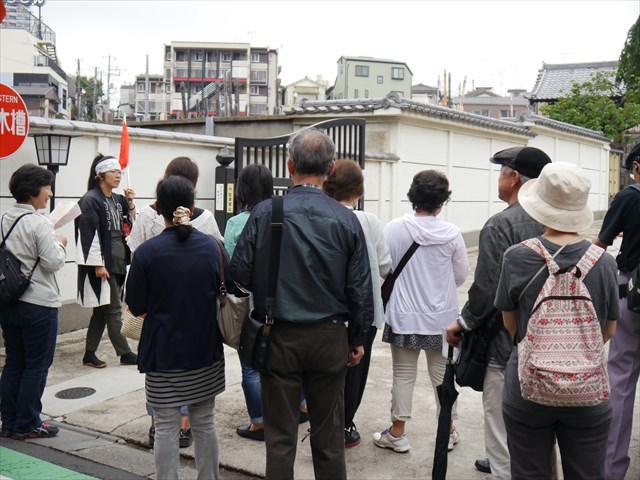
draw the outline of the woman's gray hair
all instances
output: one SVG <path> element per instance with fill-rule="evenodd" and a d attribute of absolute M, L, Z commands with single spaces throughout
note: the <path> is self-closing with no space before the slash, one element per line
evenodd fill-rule
<path fill-rule="evenodd" d="M 335 145 L 332 139 L 322 131 L 316 128 L 306 128 L 293 136 L 289 143 L 289 152 L 295 169 L 298 174 L 309 175 L 321 177 L 328 175 L 331 169 L 331 165 L 335 158 Z"/>

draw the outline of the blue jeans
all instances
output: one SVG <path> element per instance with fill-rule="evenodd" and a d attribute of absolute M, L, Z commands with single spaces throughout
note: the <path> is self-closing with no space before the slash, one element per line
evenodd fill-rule
<path fill-rule="evenodd" d="M 256 424 L 264 423 L 262 411 L 262 399 L 261 388 L 260 373 L 247 366 L 243 365 L 241 361 L 242 375 L 242 386 L 246 404 L 251 423 Z M 303 391 L 300 398 L 300 404 L 301 410 L 306 404 L 306 402 Z"/>
<path fill-rule="evenodd" d="M 58 308 L 44 307 L 20 301 L 2 310 L 0 319 L 6 352 L 6 360 L 0 379 L 0 414 L 2 422 L 2 429 L 18 434 L 28 433 L 42 424 L 40 416 L 42 409 L 41 399 L 46 383 L 49 368 L 53 361 L 56 343 L 58 319 Z"/>

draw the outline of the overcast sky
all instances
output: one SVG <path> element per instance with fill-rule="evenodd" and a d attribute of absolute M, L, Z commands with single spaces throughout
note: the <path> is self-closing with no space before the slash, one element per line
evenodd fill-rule
<path fill-rule="evenodd" d="M 435 86 L 445 70 L 451 72 L 453 93 L 457 94 L 459 84 L 467 77 L 467 92 L 474 86 L 492 86 L 500 94 L 511 88 L 532 89 L 542 63 L 560 63 L 617 60 L 629 30 L 640 13 L 640 0 L 572 1 L 365 1 L 299 1 L 75 0 L 47 0 L 42 10 L 43 21 L 56 32 L 58 56 L 66 72 L 76 74 L 76 59 L 81 59 L 81 74 L 92 75 L 95 66 L 106 73 L 108 56 L 112 56 L 112 67 L 119 67 L 121 74 L 111 81 L 116 85 L 133 82 L 135 75 L 145 72 L 145 55 L 149 55 L 150 73 L 163 73 L 163 45 L 175 41 L 250 42 L 253 46 L 278 48 L 282 84 L 286 85 L 307 76 L 313 79 L 321 75 L 332 84 L 336 76 L 336 62 L 341 55 L 373 56 L 406 62 L 413 73 L 413 82 Z"/>

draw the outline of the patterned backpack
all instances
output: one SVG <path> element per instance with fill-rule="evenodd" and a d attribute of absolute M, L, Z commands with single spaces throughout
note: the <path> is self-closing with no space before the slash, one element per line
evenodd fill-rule
<path fill-rule="evenodd" d="M 543 405 L 557 407 L 578 407 L 599 405 L 609 398 L 609 384 L 602 332 L 589 292 L 584 283 L 584 278 L 604 253 L 603 249 L 592 244 L 575 266 L 561 270 L 540 241 L 536 238 L 521 242 L 544 258 L 549 274 L 535 302 L 525 335 L 518 344 L 518 372 L 522 398 Z"/>

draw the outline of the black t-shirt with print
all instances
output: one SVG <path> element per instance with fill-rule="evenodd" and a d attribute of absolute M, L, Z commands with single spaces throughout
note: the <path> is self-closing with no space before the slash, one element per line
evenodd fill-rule
<path fill-rule="evenodd" d="M 618 234 L 622 232 L 623 236 L 621 248 L 616 260 L 620 271 L 628 273 L 640 264 L 640 191 L 634 186 L 630 186 L 617 193 L 603 221 L 602 227 L 598 237 L 604 244 L 611 245 Z"/>

